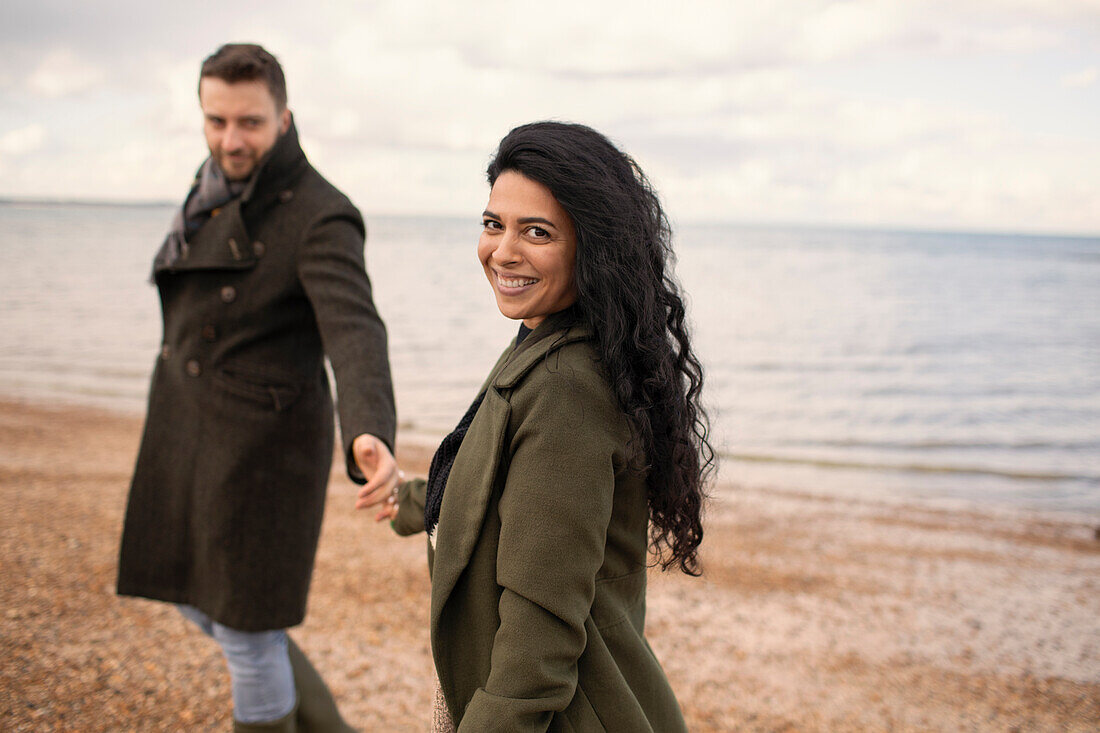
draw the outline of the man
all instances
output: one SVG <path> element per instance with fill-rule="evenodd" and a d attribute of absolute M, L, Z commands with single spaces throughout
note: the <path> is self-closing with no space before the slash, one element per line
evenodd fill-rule
<path fill-rule="evenodd" d="M 340 426 L 349 475 L 362 484 L 360 506 L 381 502 L 398 482 L 392 453 L 395 419 L 384 326 L 376 311 L 364 265 L 364 224 L 357 209 L 311 167 L 299 146 L 281 68 L 273 56 L 257 45 L 229 44 L 204 60 L 198 90 L 209 153 L 154 263 L 153 274 L 161 299 L 165 337 L 152 379 L 146 423 L 130 493 L 120 553 L 118 593 L 171 602 L 223 646 L 232 679 L 235 730 L 313 731 L 348 730 L 322 680 L 284 630 L 303 621 L 333 450 L 333 406 L 324 365 L 326 353 L 336 377 Z"/>

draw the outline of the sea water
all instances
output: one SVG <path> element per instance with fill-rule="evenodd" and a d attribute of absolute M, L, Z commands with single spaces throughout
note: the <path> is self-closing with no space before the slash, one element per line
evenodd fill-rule
<path fill-rule="evenodd" d="M 719 225 L 676 227 L 677 265 L 706 378 L 705 397 L 724 482 L 830 493 L 1100 513 L 1100 238 Z M 159 304 L 149 277 L 150 263 L 173 213 L 171 207 L 0 203 L 0 396 L 35 401 L 86 404 L 140 413 L 160 340 Z M 379 311 L 387 323 L 400 426 L 407 439 L 433 441 L 453 427 L 517 325 L 500 315 L 475 253 L 481 220 L 470 220 L 369 217 L 367 259 Z"/>

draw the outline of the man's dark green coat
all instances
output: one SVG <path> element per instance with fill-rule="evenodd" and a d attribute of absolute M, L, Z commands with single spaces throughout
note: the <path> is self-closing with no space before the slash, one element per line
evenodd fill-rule
<path fill-rule="evenodd" d="M 369 432 L 393 446 L 395 418 L 384 325 L 376 312 L 364 263 L 364 222 L 355 207 L 308 164 L 291 124 L 240 197 L 223 206 L 189 241 L 183 257 L 154 271 L 161 300 L 164 328 L 163 343 L 152 379 L 144 433 L 131 488 L 120 553 L 118 593 L 195 606 L 223 625 L 247 631 L 290 627 L 303 620 L 334 447 L 333 405 L 323 362 L 327 353 L 336 378 L 340 426 L 346 456 L 356 435 Z M 363 481 L 349 460 L 349 474 Z"/>

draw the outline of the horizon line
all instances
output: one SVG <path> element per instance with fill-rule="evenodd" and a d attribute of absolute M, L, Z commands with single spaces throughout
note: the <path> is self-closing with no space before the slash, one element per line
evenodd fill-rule
<path fill-rule="evenodd" d="M 680 220 L 682 225 L 703 227 L 714 226 L 726 226 L 739 228 L 796 229 L 842 230 L 894 233 L 990 235 L 1025 237 L 1047 237 L 1077 239 L 1100 239 L 1100 230 L 1090 232 L 1042 229 L 1022 229 L 1012 230 L 989 227 L 955 227 L 940 225 L 927 225 L 850 222 L 811 222 L 764 220 L 727 220 L 698 218 Z M 178 206 L 177 202 L 167 200 L 103 199 L 72 197 L 52 197 L 34 196 L 24 197 L 0 195 L 0 205 L 62 206 L 140 208 L 171 207 Z M 449 214 L 365 212 L 364 217 L 394 218 L 463 219 L 461 215 Z"/>

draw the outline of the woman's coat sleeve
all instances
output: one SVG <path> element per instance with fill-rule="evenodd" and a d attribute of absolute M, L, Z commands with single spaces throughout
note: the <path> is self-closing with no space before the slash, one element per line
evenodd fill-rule
<path fill-rule="evenodd" d="M 400 484 L 398 491 L 398 510 L 397 517 L 391 521 L 391 526 L 398 535 L 407 536 L 424 531 L 424 514 L 426 487 L 426 480 L 419 478 Z"/>

